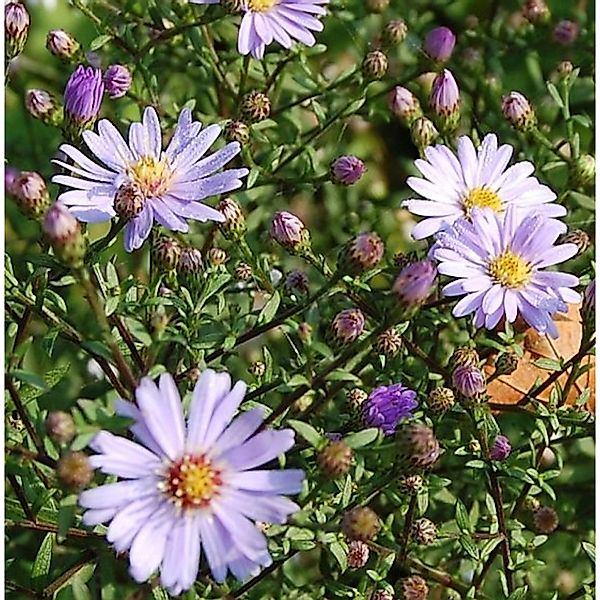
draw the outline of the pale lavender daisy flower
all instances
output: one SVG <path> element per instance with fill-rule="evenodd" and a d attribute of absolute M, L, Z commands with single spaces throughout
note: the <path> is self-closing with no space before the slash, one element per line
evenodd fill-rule
<path fill-rule="evenodd" d="M 282 524 L 299 507 L 283 495 L 299 493 L 305 474 L 299 469 L 271 470 L 257 468 L 289 450 L 294 444 L 293 430 L 260 430 L 264 417 L 262 409 L 254 408 L 232 419 L 245 394 L 246 386 L 240 381 L 232 388 L 229 374 L 205 370 L 194 388 L 186 424 L 179 393 L 171 376 L 163 373 L 157 386 L 149 377 L 142 379 L 136 391 L 137 406 L 119 399 L 116 413 L 133 418 L 134 424 L 130 427 L 136 442 L 102 431 L 95 436 L 90 445 L 98 454 L 89 458 L 92 465 L 107 474 L 121 479 L 80 493 L 79 504 L 86 509 L 82 519 L 87 526 L 108 522 L 107 539 L 119 554 L 128 550 L 131 576 L 138 582 L 147 581 L 158 569 L 161 583 L 173 596 L 193 586 L 203 554 L 216 582 L 223 582 L 229 570 L 238 580 L 245 580 L 272 562 L 265 537 L 252 521 Z"/>
<path fill-rule="evenodd" d="M 494 328 L 504 316 L 508 322 L 514 322 L 519 313 L 530 326 L 542 333 L 559 336 L 551 317 L 558 312 L 567 312 L 567 303 L 579 303 L 580 295 L 571 288 L 578 284 L 578 278 L 572 274 L 543 270 L 547 267 L 561 263 L 577 254 L 576 244 L 554 245 L 562 230 L 560 222 L 538 214 L 528 216 L 521 220 L 517 215 L 518 208 L 510 205 L 504 215 L 498 215 L 490 209 L 472 209 L 471 220 L 458 219 L 450 230 L 439 233 L 430 254 L 439 261 L 438 272 L 458 279 L 444 286 L 443 293 L 447 296 L 464 296 L 453 309 L 453 316 L 460 317 L 475 312 L 474 324 L 478 327 Z"/>
<path fill-rule="evenodd" d="M 458 140 L 458 158 L 445 144 L 425 148 L 426 160 L 416 159 L 415 165 L 425 178 L 409 177 L 406 183 L 425 199 L 407 199 L 403 204 L 411 213 L 426 217 L 412 229 L 412 236 L 416 239 L 422 239 L 448 227 L 458 219 L 469 215 L 474 208 L 488 208 L 497 213 L 503 213 L 509 205 L 517 207 L 519 216 L 523 217 L 530 213 L 539 213 L 548 217 L 563 217 L 566 213 L 566 208 L 554 202 L 556 195 L 552 190 L 531 176 L 535 168 L 531 162 L 523 161 L 508 167 L 513 151 L 512 146 L 505 144 L 498 147 L 497 135 L 487 134 L 478 150 L 467 136 L 461 136 Z"/>
<path fill-rule="evenodd" d="M 243 55 L 251 54 L 255 59 L 262 59 L 267 46 L 275 40 L 285 48 L 290 48 L 295 40 L 309 46 L 313 46 L 316 41 L 312 31 L 322 31 L 323 26 L 318 17 L 326 14 L 326 9 L 321 5 L 328 4 L 329 0 L 244 0 L 242 7 L 244 14 L 240 27 L 238 38 L 238 51 Z M 215 4 L 220 0 L 190 0 L 191 2 L 201 4 Z"/>
<path fill-rule="evenodd" d="M 216 123 L 203 129 L 200 123 L 193 120 L 190 109 L 182 109 L 171 142 L 162 151 L 161 128 L 156 111 L 149 106 L 144 112 L 142 121 L 130 124 L 128 144 L 109 120 L 98 121 L 98 134 L 87 130 L 81 135 L 89 149 L 105 166 L 97 164 L 71 145 L 63 145 L 59 148 L 74 161 L 74 165 L 58 160 L 53 161 L 77 176 L 55 175 L 51 181 L 74 189 L 62 193 L 59 198 L 79 220 L 86 222 L 100 222 L 110 220 L 115 214 L 114 198 L 119 190 L 131 189 L 142 196 L 143 202 L 138 205 L 139 212 L 126 224 L 124 241 L 126 250 L 130 252 L 140 247 L 148 236 L 155 220 L 170 231 L 188 232 L 187 219 L 224 222 L 224 217 L 219 211 L 200 202 L 206 198 L 235 190 L 242 185 L 241 178 L 249 174 L 246 168 L 217 171 L 240 153 L 240 143 L 232 142 L 208 156 L 203 157 L 222 131 Z"/>

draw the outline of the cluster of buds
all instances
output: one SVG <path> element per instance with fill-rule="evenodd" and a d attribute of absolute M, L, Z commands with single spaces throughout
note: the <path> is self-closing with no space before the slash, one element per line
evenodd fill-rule
<path fill-rule="evenodd" d="M 63 110 L 62 106 L 58 105 L 56 99 L 45 90 L 37 89 L 29 89 L 25 95 L 25 106 L 30 115 L 46 124 L 53 126 L 61 126 L 63 122 Z"/>
<path fill-rule="evenodd" d="M 365 232 L 357 235 L 350 240 L 344 247 L 340 255 L 338 263 L 339 268 L 343 271 L 355 275 L 362 273 L 375 267 L 379 264 L 383 257 L 385 248 L 382 240 L 375 232 Z"/>
<path fill-rule="evenodd" d="M 452 132 L 457 128 L 460 118 L 460 95 L 459 90 L 453 75 L 448 69 L 444 69 L 434 78 L 430 99 L 430 105 L 439 129 L 443 132 Z"/>
<path fill-rule="evenodd" d="M 393 285 L 392 290 L 401 304 L 405 308 L 416 308 L 422 305 L 430 296 L 437 276 L 437 270 L 433 262 L 429 260 L 423 260 L 407 265 L 400 273 Z"/>
<path fill-rule="evenodd" d="M 307 254 L 311 251 L 310 238 L 310 233 L 304 224 L 298 217 L 291 213 L 286 211 L 278 211 L 273 217 L 271 225 L 271 237 L 290 252 L 299 255 L 303 255 Z"/>
<path fill-rule="evenodd" d="M 417 469 L 426 469 L 432 467 L 440 457 L 441 451 L 440 445 L 433 431 L 425 425 L 417 423 L 408 423 L 399 430 L 398 435 L 398 445 L 401 458 L 409 465 Z"/>
<path fill-rule="evenodd" d="M 39 173 L 35 172 L 24 171 L 16 174 L 10 183 L 9 190 L 16 198 L 20 209 L 26 216 L 36 219 L 39 219 L 45 215 L 51 204 L 50 196 L 44 179 Z"/>
<path fill-rule="evenodd" d="M 513 91 L 502 98 L 502 111 L 505 118 L 510 122 L 513 127 L 519 131 L 526 132 L 530 131 L 536 127 L 537 123 L 536 113 L 527 98 L 518 92 Z"/>
<path fill-rule="evenodd" d="M 337 184 L 346 185 L 352 185 L 359 181 L 365 172 L 366 168 L 364 162 L 355 156 L 351 155 L 345 155 L 336 159 L 331 163 L 330 170 L 332 182 Z"/>
<path fill-rule="evenodd" d="M 49 208 L 44 218 L 42 227 L 45 234 L 52 246 L 57 257 L 69 266 L 76 269 L 82 267 L 86 249 L 86 241 L 81 230 L 79 222 L 63 204 L 56 202 Z"/>
<path fill-rule="evenodd" d="M 220 230 L 226 238 L 232 241 L 238 241 L 243 237 L 247 230 L 246 220 L 239 203 L 235 200 L 228 197 L 219 202 L 217 209 L 223 216 L 224 220 L 219 225 Z"/>
<path fill-rule="evenodd" d="M 362 64 L 362 70 L 366 79 L 371 80 L 375 80 L 382 79 L 388 71 L 389 63 L 388 59 L 385 53 L 380 50 L 373 50 L 366 55 Z"/>
<path fill-rule="evenodd" d="M 428 406 L 431 412 L 436 415 L 442 415 L 449 411 L 455 405 L 455 397 L 453 392 L 451 389 L 444 387 L 438 387 L 430 391 L 428 398 Z"/>
<path fill-rule="evenodd" d="M 62 456 L 58 462 L 56 469 L 57 476 L 61 483 L 68 488 L 75 489 L 80 489 L 86 486 L 91 482 L 93 475 L 93 469 L 89 459 L 85 453 L 77 451 L 78 452 L 69 452 Z"/>
<path fill-rule="evenodd" d="M 400 86 L 396 86 L 390 93 L 388 100 L 389 107 L 392 112 L 406 127 L 410 127 L 415 120 L 423 116 L 421 106 L 418 100 L 411 91 L 404 87 Z"/>
<path fill-rule="evenodd" d="M 253 91 L 243 96 L 240 109 L 242 117 L 247 121 L 252 123 L 261 121 L 267 119 L 271 113 L 271 103 L 269 97 L 265 94 L 259 91 Z"/>
<path fill-rule="evenodd" d="M 318 462 L 320 467 L 326 475 L 336 478 L 340 477 L 348 472 L 352 463 L 353 457 L 352 449 L 342 440 L 336 440 L 328 443 L 318 454 Z"/>
<path fill-rule="evenodd" d="M 410 536 L 418 545 L 431 545 L 437 538 L 437 529 L 434 523 L 430 520 L 426 518 L 422 518 L 415 520 L 411 527 Z"/>
<path fill-rule="evenodd" d="M 365 542 L 372 540 L 378 534 L 381 527 L 381 523 L 379 518 L 375 512 L 369 507 L 355 507 L 344 514 L 342 525 L 342 530 L 347 537 L 352 540 L 359 540 Z"/>
<path fill-rule="evenodd" d="M 97 118 L 100 108 L 104 91 L 104 84 L 101 70 L 93 67 L 85 67 L 80 65 L 69 78 L 64 93 L 64 122 L 63 131 L 66 138 L 70 141 L 76 143 L 84 130 L 89 129 L 93 126 Z"/>
<path fill-rule="evenodd" d="M 423 46 L 424 51 L 431 60 L 437 63 L 444 63 L 448 61 L 452 55 L 456 42 L 456 37 L 450 29 L 441 25 L 429 31 L 425 38 Z"/>
<path fill-rule="evenodd" d="M 68 63 L 77 62 L 82 62 L 84 58 L 81 49 L 79 42 L 69 33 L 61 29 L 48 31 L 46 41 L 46 47 L 50 53 L 57 57 L 64 62 Z"/>
<path fill-rule="evenodd" d="M 125 96 L 131 87 L 132 81 L 132 76 L 130 71 L 126 66 L 119 64 L 109 65 L 104 74 L 103 80 L 106 93 L 108 94 L 110 98 L 115 99 Z"/>
<path fill-rule="evenodd" d="M 334 317 L 331 328 L 334 339 L 337 344 L 344 345 L 349 344 L 356 340 L 363 332 L 365 323 L 365 318 L 363 313 L 358 309 L 352 308 L 341 311 Z"/>
<path fill-rule="evenodd" d="M 28 37 L 30 26 L 30 16 L 24 4 L 17 1 L 11 1 L 5 5 L 5 51 L 7 60 L 11 60 L 20 54 L 23 50 Z"/>

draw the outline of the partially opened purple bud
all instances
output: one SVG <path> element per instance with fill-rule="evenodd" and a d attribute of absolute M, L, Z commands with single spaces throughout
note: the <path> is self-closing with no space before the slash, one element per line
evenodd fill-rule
<path fill-rule="evenodd" d="M 456 42 L 456 38 L 453 32 L 447 27 L 441 26 L 433 29 L 426 35 L 423 48 L 426 53 L 433 61 L 443 63 L 449 60 L 453 52 Z"/>
<path fill-rule="evenodd" d="M 430 105 L 435 116 L 440 130 L 448 132 L 457 128 L 460 117 L 460 93 L 455 79 L 451 72 L 447 69 L 443 69 L 435 78 L 432 86 L 432 90 L 430 98 Z"/>
<path fill-rule="evenodd" d="M 513 91 L 502 98 L 502 111 L 505 118 L 519 131 L 529 131 L 536 126 L 536 116 L 532 106 L 526 97 L 518 92 Z"/>
<path fill-rule="evenodd" d="M 433 262 L 429 260 L 423 260 L 407 265 L 401 272 L 395 281 L 392 289 L 402 304 L 409 306 L 417 306 L 425 302 L 430 295 L 437 276 L 437 270 Z"/>
<path fill-rule="evenodd" d="M 338 158 L 331 164 L 331 173 L 333 182 L 344 185 L 352 185 L 361 179 L 366 170 L 364 162 L 355 156 L 351 155 L 346 155 Z"/>
<path fill-rule="evenodd" d="M 30 25 L 30 16 L 24 4 L 14 1 L 5 5 L 5 49 L 6 55 L 9 60 L 17 56 L 22 52 L 28 36 Z"/>
<path fill-rule="evenodd" d="M 580 28 L 577 23 L 569 20 L 561 20 L 556 26 L 553 32 L 553 38 L 558 43 L 565 46 L 572 45 L 578 37 Z"/>
<path fill-rule="evenodd" d="M 273 217 L 271 225 L 271 237 L 285 248 L 296 253 L 301 253 L 309 249 L 310 245 L 310 234 L 303 222 L 295 215 L 286 211 L 278 211 Z"/>
<path fill-rule="evenodd" d="M 105 90 L 109 97 L 115 99 L 124 96 L 130 88 L 132 83 L 132 77 L 130 71 L 126 66 L 118 64 L 108 66 L 104 74 L 104 82 Z"/>
<path fill-rule="evenodd" d="M 7 165 L 5 167 L 5 193 L 8 194 L 15 195 L 15 189 L 14 184 L 20 172 L 19 170 L 11 166 Z"/>
<path fill-rule="evenodd" d="M 452 379 L 454 387 L 461 395 L 467 398 L 473 398 L 482 393 L 485 392 L 486 386 L 484 374 L 479 367 L 472 365 L 463 365 L 457 367 L 452 374 Z"/>
<path fill-rule="evenodd" d="M 70 140 L 77 141 L 83 130 L 92 127 L 98 115 L 100 108 L 104 91 L 104 85 L 101 71 L 93 67 L 86 67 L 79 65 L 68 81 L 64 92 L 65 126 L 65 133 Z"/>
<path fill-rule="evenodd" d="M 390 92 L 389 99 L 389 106 L 394 115 L 400 119 L 405 126 L 410 126 L 414 120 L 422 116 L 422 110 L 418 99 L 406 88 L 401 86 L 397 86 Z"/>
<path fill-rule="evenodd" d="M 73 268 L 77 268 L 82 266 L 85 253 L 85 241 L 78 221 L 71 213 L 66 206 L 59 202 L 55 202 L 46 213 L 42 226 L 44 232 L 53 247 L 56 254 L 62 261 Z"/>
<path fill-rule="evenodd" d="M 61 29 L 50 31 L 47 36 L 46 43 L 47 49 L 55 56 L 66 62 L 68 62 L 75 57 L 76 57 L 80 50 L 80 45 L 74 37 L 69 33 Z"/>
<path fill-rule="evenodd" d="M 496 461 L 500 462 L 505 460 L 510 454 L 512 449 L 510 442 L 506 436 L 502 435 L 498 435 L 495 439 L 491 449 L 490 450 L 490 458 L 492 461 Z"/>

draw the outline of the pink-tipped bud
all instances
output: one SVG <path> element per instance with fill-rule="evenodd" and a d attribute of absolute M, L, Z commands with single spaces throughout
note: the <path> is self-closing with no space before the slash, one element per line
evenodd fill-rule
<path fill-rule="evenodd" d="M 343 185 L 352 185 L 359 181 L 365 172 L 366 168 L 364 162 L 355 156 L 351 155 L 346 155 L 340 157 L 333 161 L 330 168 L 332 180 L 335 183 Z"/>
<path fill-rule="evenodd" d="M 78 42 L 71 34 L 61 29 L 53 30 L 48 33 L 46 41 L 46 48 L 55 56 L 67 63 L 80 58 L 81 50 L 80 44 Z"/>
<path fill-rule="evenodd" d="M 294 253 L 298 254 L 302 254 L 310 250 L 310 233 L 304 224 L 298 217 L 291 213 L 286 211 L 278 211 L 273 217 L 271 225 L 271 237 L 285 248 Z"/>
<path fill-rule="evenodd" d="M 403 269 L 395 281 L 392 290 L 401 303 L 408 307 L 418 307 L 429 298 L 437 276 L 437 270 L 433 262 L 429 260 L 424 260 L 410 264 Z"/>
<path fill-rule="evenodd" d="M 47 212 L 43 222 L 43 230 L 54 249 L 56 256 L 68 265 L 74 268 L 82 266 L 85 253 L 85 241 L 78 221 L 62 203 L 55 202 Z"/>
<path fill-rule="evenodd" d="M 18 174 L 12 183 L 12 190 L 18 201 L 19 206 L 23 213 L 30 217 L 38 219 L 44 215 L 50 206 L 51 202 L 49 193 L 45 181 L 39 173 L 35 172 L 24 171 Z"/>
<path fill-rule="evenodd" d="M 452 54 L 456 43 L 456 38 L 453 32 L 447 27 L 442 26 L 432 29 L 426 36 L 423 47 L 425 52 L 434 62 L 443 63 L 448 61 Z"/>
<path fill-rule="evenodd" d="M 561 20 L 556 26 L 553 32 L 553 39 L 559 44 L 566 46 L 572 45 L 576 40 L 579 34 L 580 27 L 577 23 L 569 20 Z"/>
<path fill-rule="evenodd" d="M 408 128 L 417 118 L 422 117 L 422 110 L 418 99 L 406 88 L 401 86 L 397 86 L 390 92 L 389 99 L 389 106 L 394 115 Z"/>
<path fill-rule="evenodd" d="M 458 87 L 454 77 L 448 69 L 444 69 L 434 80 L 430 100 L 430 105 L 435 116 L 439 129 L 444 132 L 449 132 L 453 131 L 457 128 L 460 117 L 460 95 Z"/>
<path fill-rule="evenodd" d="M 24 4 L 16 1 L 12 1 L 5 5 L 5 50 L 7 59 L 10 60 L 14 58 L 23 51 L 28 36 L 30 25 L 30 16 Z"/>
<path fill-rule="evenodd" d="M 525 132 L 529 131 L 535 128 L 537 121 L 533 108 L 527 98 L 518 92 L 514 91 L 503 97 L 502 102 L 502 111 L 504 116 L 517 130 Z"/>
<path fill-rule="evenodd" d="M 335 316 L 332 325 L 332 329 L 335 341 L 341 344 L 348 344 L 354 341 L 360 336 L 364 329 L 365 322 L 365 318 L 362 312 L 358 309 L 353 308 L 342 311 Z"/>

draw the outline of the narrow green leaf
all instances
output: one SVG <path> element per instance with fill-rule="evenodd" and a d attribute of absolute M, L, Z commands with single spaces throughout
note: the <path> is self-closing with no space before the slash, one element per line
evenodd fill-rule
<path fill-rule="evenodd" d="M 314 447 L 319 447 L 325 442 L 325 438 L 310 425 L 306 423 L 299 421 L 295 420 L 291 420 L 287 422 L 295 431 L 311 445 Z"/>
<path fill-rule="evenodd" d="M 53 545 L 55 541 L 55 533 L 48 533 L 44 538 L 38 551 L 32 567 L 31 574 L 32 582 L 36 590 L 40 590 L 46 585 L 50 568 Z"/>

